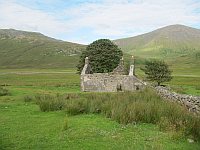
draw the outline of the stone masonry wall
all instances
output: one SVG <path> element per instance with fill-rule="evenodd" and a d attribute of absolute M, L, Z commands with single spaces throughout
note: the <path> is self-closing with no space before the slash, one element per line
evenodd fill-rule
<path fill-rule="evenodd" d="M 131 91 L 138 90 L 144 87 L 143 83 L 134 76 L 122 75 L 116 75 L 105 73 L 96 73 L 94 74 L 86 74 L 81 76 L 81 85 L 82 91 L 86 91 L 103 92 L 109 92 L 126 91 Z"/>
<path fill-rule="evenodd" d="M 168 88 L 159 86 L 154 88 L 156 89 L 156 90 L 158 94 L 164 98 L 174 101 L 175 101 L 179 103 L 182 105 L 184 105 L 188 110 L 197 114 L 200 114 L 200 96 L 194 96 L 182 94 L 174 93 L 176 92 L 171 92 Z"/>
<path fill-rule="evenodd" d="M 85 59 L 85 64 L 83 69 L 81 73 L 81 90 L 87 92 L 108 92 L 127 91 L 133 91 L 138 90 L 144 88 L 144 87 L 146 84 L 134 76 L 134 65 L 131 65 L 129 73 L 129 75 L 124 75 L 124 68 L 123 57 L 120 61 L 119 65 L 115 68 L 113 72 L 107 73 L 92 73 L 92 71 L 89 63 L 89 59 L 87 56 Z"/>

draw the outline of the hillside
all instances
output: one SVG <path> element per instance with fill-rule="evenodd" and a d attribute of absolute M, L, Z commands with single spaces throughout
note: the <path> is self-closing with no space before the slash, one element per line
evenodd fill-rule
<path fill-rule="evenodd" d="M 12 29 L 1 29 L 0 32 L 0 68 L 67 68 L 75 67 L 75 66 L 78 60 L 78 56 L 83 48 L 86 46 L 78 44 L 77 44 L 54 39 L 46 36 L 40 33 L 32 32 L 21 31 Z"/>
<path fill-rule="evenodd" d="M 66 42 L 48 37 L 40 33 L 32 32 L 28 32 L 11 29 L 0 29 L 0 68 L 67 68 L 74 68 L 78 61 L 81 50 L 86 46 L 74 43 Z M 163 59 L 169 63 L 172 66 L 173 70 L 180 70 L 181 73 L 188 74 L 200 73 L 199 65 L 200 67 L 200 30 L 185 26 L 181 25 L 171 25 L 148 33 L 133 37 L 115 40 L 114 42 L 122 48 L 126 57 L 130 55 L 135 55 L 137 59 L 141 62 L 149 58 L 156 58 Z"/>
<path fill-rule="evenodd" d="M 138 54 L 143 53 L 146 55 L 151 55 L 153 51 L 153 53 L 157 53 L 163 56 L 169 55 L 174 52 L 174 53 L 178 53 L 183 54 L 193 51 L 194 52 L 199 50 L 200 48 L 200 30 L 198 29 L 193 28 L 181 25 L 172 25 L 170 26 L 164 27 L 148 33 L 133 37 L 115 40 L 114 42 L 122 48 L 125 52 L 134 53 Z"/>
<path fill-rule="evenodd" d="M 195 72 L 199 70 L 198 68 L 200 64 L 200 30 L 182 25 L 172 25 L 170 26 L 164 27 L 148 33 L 133 37 L 115 40 L 114 42 L 121 47 L 123 51 L 136 56 L 143 60 L 147 58 L 156 58 L 163 59 L 169 63 L 172 67 L 178 69 L 182 69 L 184 72 L 184 69 L 190 69 L 188 70 L 195 69 L 194 73 Z"/>

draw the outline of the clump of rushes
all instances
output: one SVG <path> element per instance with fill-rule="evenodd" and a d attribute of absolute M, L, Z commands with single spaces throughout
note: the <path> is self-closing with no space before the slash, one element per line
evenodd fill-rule
<path fill-rule="evenodd" d="M 64 99 L 62 98 L 63 97 L 57 94 L 58 95 L 56 95 L 40 94 L 41 95 L 37 95 L 35 96 L 36 102 L 39 106 L 40 110 L 44 112 L 47 111 L 54 111 L 61 110 L 63 107 L 65 103 L 64 104 Z"/>
<path fill-rule="evenodd" d="M 34 99 L 34 97 L 29 95 L 25 95 L 27 96 L 24 96 L 24 102 L 32 102 Z"/>
<path fill-rule="evenodd" d="M 10 93 L 7 89 L 2 87 L 1 85 L 0 87 L 0 96 L 5 96 L 10 95 Z"/>
<path fill-rule="evenodd" d="M 72 115 L 76 115 L 84 113 L 93 113 L 105 115 L 105 116 L 122 124 L 135 123 L 150 123 L 157 124 L 160 128 L 160 129 L 165 131 L 170 130 L 180 135 L 191 136 L 195 139 L 200 141 L 200 116 L 195 116 L 189 112 L 183 107 L 172 102 L 166 101 L 156 94 L 156 92 L 151 89 L 146 89 L 138 92 L 130 92 L 108 93 L 85 93 L 77 94 L 69 96 L 57 96 L 41 95 L 36 98 L 41 110 L 43 111 L 47 111 L 64 109 L 68 114 Z"/>

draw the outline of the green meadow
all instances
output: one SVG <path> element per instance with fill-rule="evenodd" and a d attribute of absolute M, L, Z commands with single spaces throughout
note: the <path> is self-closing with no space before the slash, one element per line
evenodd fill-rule
<path fill-rule="evenodd" d="M 90 149 L 134 149 L 143 150 L 156 149 L 160 150 L 164 149 L 169 150 L 173 149 L 186 150 L 198 150 L 200 146 L 199 140 L 200 136 L 199 129 L 199 118 L 194 117 L 183 108 L 179 106 L 163 101 L 151 91 L 146 90 L 147 96 L 142 93 L 105 93 L 101 94 L 97 93 L 82 93 L 80 90 L 80 77 L 73 69 L 69 70 L 59 69 L 52 69 L 44 70 L 36 69 L 8 70 L 0 70 L 0 85 L 9 92 L 4 96 L 0 96 L 0 149 L 5 150 L 10 149 L 15 150 L 28 149 L 81 149 L 85 150 Z M 174 76 L 174 79 L 169 84 L 175 87 L 183 86 L 181 89 L 183 93 L 194 94 L 199 95 L 198 83 L 200 77 L 194 77 Z M 126 111 L 127 105 L 137 108 L 136 111 L 130 111 L 135 117 L 130 118 Z M 62 104 L 57 110 L 50 109 L 50 102 Z M 171 110 L 175 117 L 173 118 L 165 112 Z M 192 143 L 188 142 L 188 139 L 194 139 Z M 138 75 L 143 74 L 139 70 Z M 168 106 L 169 110 L 162 106 Z M 191 123 L 185 123 L 189 120 Z M 99 103 L 104 104 L 106 105 L 99 105 Z M 148 113 L 144 113 L 146 109 Z M 195 91 L 195 85 L 197 88 Z"/>

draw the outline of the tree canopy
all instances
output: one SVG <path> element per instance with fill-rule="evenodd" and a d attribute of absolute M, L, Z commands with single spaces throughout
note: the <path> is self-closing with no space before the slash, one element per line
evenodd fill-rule
<path fill-rule="evenodd" d="M 79 74 L 84 66 L 84 61 L 85 57 L 88 57 L 93 72 L 96 73 L 104 73 L 113 71 L 114 68 L 116 68 L 123 54 L 121 50 L 118 46 L 108 39 L 101 39 L 94 41 L 94 42 L 87 46 L 86 50 L 82 51 L 82 53 L 80 57 L 79 64 L 77 65 L 77 69 Z"/>
<path fill-rule="evenodd" d="M 171 80 L 172 79 L 171 72 L 173 71 L 169 70 L 169 69 L 168 65 L 163 61 L 157 60 L 149 60 L 151 61 L 146 61 L 145 64 L 144 68 L 141 68 L 147 76 L 147 79 L 151 81 L 157 82 L 158 87 L 162 82 L 166 82 Z"/>

